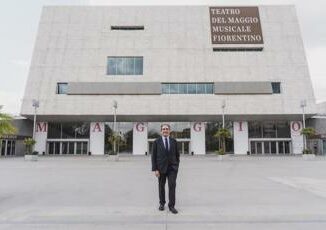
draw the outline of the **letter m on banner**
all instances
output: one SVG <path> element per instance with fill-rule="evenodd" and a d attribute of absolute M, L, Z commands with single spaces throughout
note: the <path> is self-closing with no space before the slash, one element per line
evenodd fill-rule
<path fill-rule="evenodd" d="M 36 128 L 36 132 L 47 132 L 47 123 L 45 122 L 38 122 Z"/>

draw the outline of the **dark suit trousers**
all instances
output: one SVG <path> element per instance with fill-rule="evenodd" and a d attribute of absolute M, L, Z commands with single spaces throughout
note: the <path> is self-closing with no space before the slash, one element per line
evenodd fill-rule
<path fill-rule="evenodd" d="M 166 179 L 168 179 L 169 197 L 169 201 L 168 206 L 170 207 L 174 207 L 175 205 L 175 193 L 176 185 L 177 171 L 171 167 L 169 165 L 167 171 L 165 174 L 161 173 L 159 179 L 158 177 L 159 187 L 159 196 L 160 204 L 164 205 L 166 203 L 165 200 L 165 189 Z"/>

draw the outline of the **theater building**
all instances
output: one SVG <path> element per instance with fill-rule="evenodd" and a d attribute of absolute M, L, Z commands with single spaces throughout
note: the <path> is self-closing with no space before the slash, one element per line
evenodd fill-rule
<path fill-rule="evenodd" d="M 181 154 L 204 154 L 217 151 L 219 141 L 213 136 L 223 124 L 231 131 L 232 137 L 227 140 L 227 151 L 236 154 L 301 154 L 303 146 L 302 127 L 302 112 L 308 119 L 316 114 L 316 105 L 298 20 L 294 6 L 105 6 L 49 6 L 43 8 L 21 110 L 22 115 L 32 120 L 34 113 L 32 99 L 40 101 L 37 110 L 36 149 L 41 154 L 83 154 L 102 155 L 111 151 L 112 147 L 108 140 L 112 135 L 114 116 L 116 112 L 116 131 L 120 137 L 118 151 L 139 155 L 149 153 L 154 139 L 160 135 L 160 122 L 169 122 L 172 127 L 172 135 L 178 139 Z"/>

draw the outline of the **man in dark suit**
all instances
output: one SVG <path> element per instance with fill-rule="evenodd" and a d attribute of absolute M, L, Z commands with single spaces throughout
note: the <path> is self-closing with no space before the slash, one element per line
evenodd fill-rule
<path fill-rule="evenodd" d="M 175 195 L 176 181 L 180 159 L 180 155 L 178 149 L 177 142 L 174 138 L 170 137 L 170 126 L 167 124 L 161 124 L 161 132 L 162 136 L 156 139 L 153 144 L 152 154 L 151 158 L 152 162 L 152 171 L 154 171 L 156 177 L 158 177 L 159 191 L 159 202 L 160 200 L 159 210 L 162 211 L 164 210 L 165 200 L 165 188 L 166 178 L 168 179 L 169 195 L 169 201 L 168 205 L 169 209 L 172 213 L 177 214 L 178 212 L 175 208 Z"/>

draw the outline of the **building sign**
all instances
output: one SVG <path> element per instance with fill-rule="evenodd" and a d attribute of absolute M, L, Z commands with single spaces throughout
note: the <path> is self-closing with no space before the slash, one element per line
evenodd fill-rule
<path fill-rule="evenodd" d="M 145 128 L 144 123 L 140 122 L 141 123 L 137 123 L 136 122 L 135 127 L 138 132 L 144 132 Z"/>
<path fill-rule="evenodd" d="M 195 122 L 193 125 L 193 130 L 196 132 L 201 132 L 202 128 L 202 123 L 200 122 Z"/>
<path fill-rule="evenodd" d="M 211 34 L 212 44 L 263 44 L 263 39 L 260 20 L 258 7 L 209 7 L 210 12 Z"/>
<path fill-rule="evenodd" d="M 42 133 L 47 132 L 47 123 L 45 122 L 38 122 L 36 125 L 36 132 L 44 132 Z"/>
<path fill-rule="evenodd" d="M 302 125 L 301 125 L 302 123 L 298 121 L 293 121 L 295 122 L 291 122 L 291 132 L 298 133 L 299 135 L 302 129 Z"/>

